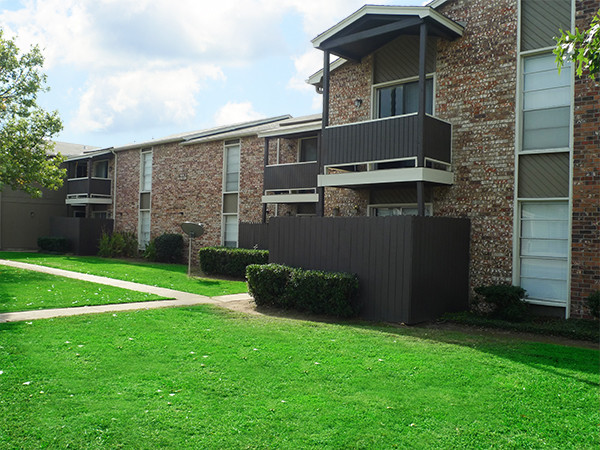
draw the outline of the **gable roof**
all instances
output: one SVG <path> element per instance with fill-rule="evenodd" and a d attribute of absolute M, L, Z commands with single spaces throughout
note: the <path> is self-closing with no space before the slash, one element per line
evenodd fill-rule
<path fill-rule="evenodd" d="M 358 61 L 391 40 L 403 34 L 418 35 L 420 24 L 425 23 L 429 25 L 428 34 L 451 39 L 462 35 L 464 28 L 459 24 L 427 6 L 423 7 L 410 7 L 365 5 L 354 13 L 321 34 L 312 40 L 313 46 L 343 58 Z"/>
<path fill-rule="evenodd" d="M 421 22 L 429 23 L 429 34 L 436 36 L 442 36 L 448 38 L 454 38 L 462 35 L 464 27 L 436 11 L 434 7 L 442 5 L 446 0 L 436 0 L 423 7 L 410 7 L 366 5 L 312 40 L 313 46 L 322 50 L 328 50 L 333 54 L 341 57 L 330 64 L 330 70 L 332 71 L 343 65 L 350 59 L 358 60 L 400 35 L 405 34 L 418 34 L 418 29 Z M 322 69 L 309 77 L 306 82 L 315 86 L 321 86 L 323 71 Z"/>
<path fill-rule="evenodd" d="M 115 152 L 139 148 L 180 142 L 185 143 L 195 140 L 197 143 L 201 138 L 203 141 L 224 139 L 230 137 L 238 137 L 244 135 L 258 134 L 257 128 L 291 118 L 291 115 L 284 115 L 274 117 L 216 127 L 203 130 L 194 131 L 176 134 L 137 143 L 133 143 L 113 148 Z"/>

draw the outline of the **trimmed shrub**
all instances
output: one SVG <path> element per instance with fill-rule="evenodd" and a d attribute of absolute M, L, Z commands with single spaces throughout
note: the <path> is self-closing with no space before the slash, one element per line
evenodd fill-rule
<path fill-rule="evenodd" d="M 519 286 L 503 285 L 491 285 L 489 286 L 483 286 L 475 288 L 475 292 L 483 298 L 477 300 L 482 303 L 488 308 L 480 308 L 480 310 L 486 310 L 488 316 L 511 321 L 519 321 L 527 318 L 527 305 L 524 299 L 526 296 L 526 291 Z"/>
<path fill-rule="evenodd" d="M 147 245 L 144 251 L 143 256 L 143 257 L 149 261 L 157 261 L 156 248 L 154 240 L 151 240 Z"/>
<path fill-rule="evenodd" d="M 99 247 L 98 256 L 105 257 L 134 257 L 138 256 L 138 244 L 135 234 L 128 232 L 114 232 L 110 234 L 103 232 L 99 242 Z"/>
<path fill-rule="evenodd" d="M 156 261 L 172 263 L 180 263 L 183 257 L 183 236 L 179 234 L 164 233 L 154 239 L 154 244 L 156 256 Z"/>
<path fill-rule="evenodd" d="M 249 291 L 258 306 L 263 305 L 294 309 L 300 311 L 339 317 L 350 317 L 356 314 L 357 310 L 354 303 L 354 299 L 358 291 L 358 278 L 351 274 L 298 269 L 276 264 L 252 265 L 247 267 L 247 275 Z"/>
<path fill-rule="evenodd" d="M 233 248 L 219 247 L 206 247 L 199 250 L 199 259 L 202 270 L 205 274 L 222 275 L 241 278 L 246 277 L 246 267 L 252 264 L 268 264 L 268 251 L 264 250 Z"/>
<path fill-rule="evenodd" d="M 600 290 L 596 290 L 587 297 L 586 302 L 587 305 L 593 317 L 598 318 L 600 318 Z"/>
<path fill-rule="evenodd" d="M 288 307 L 293 306 L 287 303 L 290 299 L 286 297 L 286 289 L 293 269 L 286 266 L 275 264 L 267 264 L 263 265 L 255 264 L 251 264 L 246 267 L 246 275 L 248 282 L 249 291 L 258 306 L 271 306 Z"/>
<path fill-rule="evenodd" d="M 45 236 L 41 237 L 38 237 L 37 242 L 38 246 L 42 251 L 54 253 L 67 253 L 70 249 L 70 243 L 66 237 Z"/>

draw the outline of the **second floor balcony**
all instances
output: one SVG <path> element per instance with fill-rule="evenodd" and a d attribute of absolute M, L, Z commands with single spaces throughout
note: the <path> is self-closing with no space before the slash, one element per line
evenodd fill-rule
<path fill-rule="evenodd" d="M 265 167 L 264 178 L 264 184 L 265 194 L 263 197 L 263 203 L 296 203 L 317 202 L 317 197 L 315 190 L 317 183 L 318 165 L 316 161 L 309 161 L 287 164 L 271 165 Z"/>
<path fill-rule="evenodd" d="M 86 177 L 84 178 L 71 178 L 67 180 L 67 194 L 66 203 L 71 205 L 94 204 L 112 204 L 111 187 L 111 180 L 107 178 L 90 178 Z"/>
<path fill-rule="evenodd" d="M 453 174 L 451 170 L 451 124 L 431 116 L 425 114 L 423 125 L 423 143 L 419 142 L 419 132 L 418 115 L 417 113 L 350 124 L 326 127 L 322 133 L 322 149 L 321 158 L 323 169 L 318 178 L 318 187 L 366 187 L 370 185 L 422 181 L 437 184 L 453 184 Z M 422 145 L 424 161 L 422 166 L 417 163 L 419 145 Z"/>

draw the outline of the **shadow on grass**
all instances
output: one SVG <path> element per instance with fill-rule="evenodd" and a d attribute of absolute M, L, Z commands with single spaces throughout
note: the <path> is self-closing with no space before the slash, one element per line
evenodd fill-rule
<path fill-rule="evenodd" d="M 557 375 L 570 378 L 579 382 L 594 386 L 598 386 L 600 367 L 599 352 L 597 348 L 586 348 L 564 345 L 565 339 L 557 339 L 558 343 L 550 342 L 539 342 L 521 339 L 518 333 L 500 333 L 492 331 L 487 332 L 463 330 L 451 330 L 427 327 L 427 324 L 415 326 L 373 323 L 360 320 L 343 320 L 330 317 L 314 316 L 297 312 L 266 307 L 258 307 L 256 311 L 271 317 L 327 323 L 364 330 L 381 332 L 394 336 L 403 336 L 445 344 L 463 346 L 501 358 L 506 359 Z M 569 372 L 577 372 L 596 376 L 595 381 L 575 375 Z M 540 336 L 540 340 L 548 339 L 548 336 Z M 529 340 L 537 336 L 528 335 Z"/>

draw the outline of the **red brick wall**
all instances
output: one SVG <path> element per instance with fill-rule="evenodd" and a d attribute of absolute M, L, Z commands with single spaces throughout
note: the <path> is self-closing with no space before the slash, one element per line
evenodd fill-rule
<path fill-rule="evenodd" d="M 572 255 L 571 280 L 571 316 L 576 317 L 585 317 L 589 315 L 585 303 L 586 297 L 595 290 L 600 290 L 600 85 L 585 74 L 582 79 L 576 79 L 575 90 L 573 169 Z M 579 29 L 587 29 L 595 13 L 600 7 L 599 0 L 577 0 L 576 25 Z"/>
<path fill-rule="evenodd" d="M 436 115 L 453 123 L 453 165 L 455 176 L 454 186 L 434 189 L 434 215 L 471 218 L 471 286 L 475 287 L 484 284 L 512 282 L 515 133 L 516 63 L 517 16 L 517 0 L 457 0 L 448 2 L 439 11 L 456 21 L 466 23 L 463 37 L 451 42 L 440 40 L 438 45 Z"/>
<path fill-rule="evenodd" d="M 139 189 L 140 177 L 140 149 L 135 149 L 116 153 L 117 178 L 116 183 L 116 188 L 113 192 L 115 196 L 116 211 L 115 212 L 115 231 L 121 231 L 134 232 L 137 236 L 138 228 Z"/>
<path fill-rule="evenodd" d="M 371 55 L 366 57 L 359 63 L 348 62 L 330 74 L 330 90 L 329 121 L 330 125 L 342 124 L 362 121 L 371 119 L 371 93 L 373 62 L 373 57 Z M 361 99 L 362 103 L 360 107 L 355 106 L 355 99 Z"/>
<path fill-rule="evenodd" d="M 194 249 L 205 246 L 221 245 L 221 224 L 224 142 L 221 140 L 184 146 L 176 143 L 153 146 L 153 162 L 151 208 L 151 239 L 165 232 L 182 234 L 181 223 L 187 221 L 204 223 L 205 231 L 203 236 L 195 240 Z M 239 209 L 239 221 L 257 222 L 261 220 L 261 207 L 263 160 L 263 140 L 254 136 L 241 138 Z M 140 149 L 119 152 L 117 162 L 118 168 L 117 211 L 115 229 L 119 231 L 131 231 L 137 234 L 139 198 Z M 185 244 L 187 250 L 187 238 Z"/>

